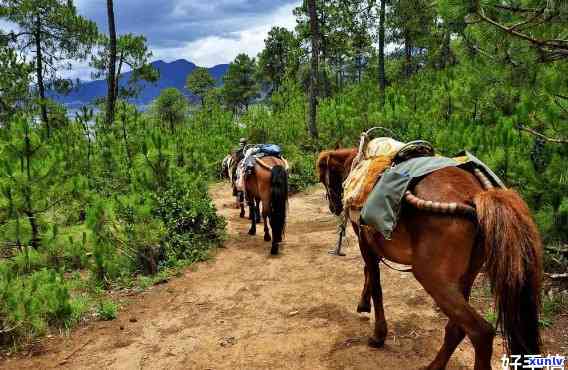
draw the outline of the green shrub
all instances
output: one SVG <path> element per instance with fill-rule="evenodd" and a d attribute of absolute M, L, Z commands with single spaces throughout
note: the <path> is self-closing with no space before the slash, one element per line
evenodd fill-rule
<path fill-rule="evenodd" d="M 305 153 L 296 148 L 292 149 L 291 145 L 289 150 L 288 146 L 286 152 L 290 167 L 289 176 L 289 185 L 291 193 L 297 193 L 318 182 L 318 180 L 315 168 L 316 156 L 314 153 Z"/>
<path fill-rule="evenodd" d="M 14 273 L 21 274 L 33 272 L 38 270 L 47 266 L 47 258 L 45 254 L 41 252 L 30 247 L 22 247 L 22 250 L 18 251 L 10 261 L 9 265 L 10 265 Z"/>
<path fill-rule="evenodd" d="M 118 310 L 118 305 L 115 303 L 109 300 L 101 300 L 97 308 L 97 314 L 101 320 L 106 321 L 108 321 L 116 319 Z"/>
<path fill-rule="evenodd" d="M 548 327 L 552 325 L 554 321 L 555 316 L 560 313 L 565 306 L 568 302 L 568 298 L 565 293 L 560 293 L 555 295 L 544 295 L 542 301 L 542 307 L 541 316 L 539 321 L 540 325 L 544 327 Z"/>
<path fill-rule="evenodd" d="M 112 205 L 100 200 L 92 206 L 87 217 L 87 223 L 93 234 L 93 263 L 91 267 L 93 273 L 93 277 L 104 285 L 109 287 L 112 281 L 115 281 L 125 276 L 131 276 L 135 269 L 133 261 L 133 256 L 126 254 L 119 248 L 119 242 L 113 232 L 114 215 L 112 211 Z"/>
<path fill-rule="evenodd" d="M 211 247 L 221 243 L 224 235 L 225 220 L 217 214 L 212 201 L 207 192 L 207 184 L 198 178 L 181 181 L 162 194 L 158 195 L 157 202 L 156 215 L 161 218 L 166 226 L 166 252 L 170 266 L 178 260 L 187 260 L 192 262 L 204 260 L 208 255 L 208 251 Z"/>
<path fill-rule="evenodd" d="M 65 244 L 64 254 L 66 261 L 66 270 L 82 269 L 87 267 L 89 259 L 87 253 L 88 253 L 87 246 L 87 233 L 83 232 L 81 241 L 77 241 L 71 236 L 68 237 L 68 243 Z"/>
<path fill-rule="evenodd" d="M 44 333 L 50 324 L 68 326 L 78 319 L 85 310 L 84 306 L 72 300 L 66 283 L 62 275 L 52 270 L 44 269 L 25 275 L 16 274 L 3 262 L 0 266 L 0 332 L 4 335 L 0 338 L 0 342 L 6 342 L 20 338 L 31 338 Z"/>

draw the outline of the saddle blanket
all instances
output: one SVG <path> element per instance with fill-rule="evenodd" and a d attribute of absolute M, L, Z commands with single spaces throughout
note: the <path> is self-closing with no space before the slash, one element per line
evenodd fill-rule
<path fill-rule="evenodd" d="M 453 158 L 449 158 L 440 156 L 412 158 L 384 171 L 378 182 L 368 196 L 361 211 L 361 221 L 365 224 L 371 226 L 382 234 L 385 239 L 390 240 L 392 233 L 396 227 L 403 197 L 409 186 L 422 177 L 440 169 L 452 166 L 458 167 L 470 171 L 476 168 L 481 169 L 495 187 L 506 187 L 495 173 L 485 164 L 469 152 L 465 151 Z"/>
<path fill-rule="evenodd" d="M 383 137 L 371 140 L 368 144 L 362 157 L 354 161 L 351 171 L 343 184 L 344 192 L 344 203 L 345 209 L 352 208 L 361 209 L 376 183 L 379 177 L 391 164 L 393 159 L 399 151 L 405 144 L 391 138 Z"/>

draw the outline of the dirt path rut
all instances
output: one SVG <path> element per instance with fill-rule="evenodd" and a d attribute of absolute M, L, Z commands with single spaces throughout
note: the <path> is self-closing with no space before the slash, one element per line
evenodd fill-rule
<path fill-rule="evenodd" d="M 142 294 L 131 297 L 115 321 L 91 323 L 74 331 L 70 336 L 43 340 L 39 352 L 28 358 L 16 358 L 0 363 L 0 367 L 11 369 L 67 368 L 72 369 L 377 369 L 416 369 L 426 365 L 433 359 L 442 342 L 445 318 L 410 273 L 400 273 L 382 267 L 382 277 L 389 334 L 384 349 L 372 349 L 366 345 L 373 319 L 355 312 L 362 285 L 362 261 L 351 231 L 345 257 L 333 257 L 327 254 L 335 241 L 336 220 L 329 214 L 320 187 L 293 197 L 290 201 L 290 213 L 287 237 L 278 257 L 269 257 L 269 244 L 262 241 L 262 233 L 254 237 L 247 236 L 248 221 L 239 219 L 237 210 L 231 208 L 230 189 L 225 185 L 215 185 L 211 191 L 219 210 L 228 220 L 229 239 L 212 260 L 198 265 L 166 284 L 156 286 Z M 473 350 L 467 339 L 458 348 L 449 365 L 450 369 L 473 368 Z M 502 341 L 495 340 L 494 368 L 498 367 Z"/>

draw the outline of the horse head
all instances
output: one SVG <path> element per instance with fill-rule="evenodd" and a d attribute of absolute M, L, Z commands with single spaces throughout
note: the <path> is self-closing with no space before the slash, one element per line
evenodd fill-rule
<path fill-rule="evenodd" d="M 319 175 L 320 181 L 324 186 L 326 190 L 326 194 L 329 204 L 329 208 L 332 213 L 339 216 L 343 210 L 343 182 L 349 173 L 351 168 L 351 164 L 357 153 L 357 149 L 353 148 L 351 149 L 344 149 L 330 150 L 320 153 L 317 163 L 317 167 Z"/>

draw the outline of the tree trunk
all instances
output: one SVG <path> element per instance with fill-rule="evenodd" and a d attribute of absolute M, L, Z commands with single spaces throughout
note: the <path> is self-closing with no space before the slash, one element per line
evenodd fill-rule
<path fill-rule="evenodd" d="M 44 124 L 46 128 L 48 137 L 49 137 L 51 132 L 47 110 L 45 98 L 45 87 L 43 77 L 43 59 L 41 45 L 41 21 L 38 16 L 36 19 L 36 27 L 34 37 L 35 41 L 36 53 L 36 74 L 38 85 L 38 90 L 40 102 L 41 115 L 41 119 Z"/>
<path fill-rule="evenodd" d="M 449 29 L 446 29 L 444 36 L 441 54 L 440 57 L 441 57 L 440 64 L 441 70 L 450 64 L 451 64 L 450 58 L 451 56 L 451 44 L 450 46 L 451 38 L 451 34 Z"/>
<path fill-rule="evenodd" d="M 32 234 L 31 241 L 31 246 L 35 249 L 39 248 L 40 239 L 39 234 L 39 230 L 35 214 L 33 210 L 32 202 L 31 187 L 32 180 L 31 173 L 31 158 L 32 154 L 31 141 L 26 131 L 26 135 L 24 138 L 24 147 L 25 167 L 27 183 L 25 187 L 23 187 L 24 191 L 23 190 L 25 205 L 26 209 L 22 212 L 27 216 L 31 229 Z"/>
<path fill-rule="evenodd" d="M 410 77 L 412 73 L 412 49 L 410 37 L 406 34 L 405 37 L 404 47 L 405 49 L 405 75 L 406 77 Z"/>
<path fill-rule="evenodd" d="M 308 127 L 310 135 L 313 139 L 318 139 L 318 133 L 316 120 L 317 116 L 318 77 L 319 39 L 319 31 L 316 7 L 316 0 L 308 0 L 308 9 L 310 21 L 311 44 L 312 48 L 311 65 L 310 77 L 309 100 L 309 118 Z"/>
<path fill-rule="evenodd" d="M 123 57 L 121 54 L 121 56 L 119 59 L 118 68 L 116 72 L 115 83 L 115 99 L 118 99 L 119 95 L 119 81 L 123 63 Z"/>
<path fill-rule="evenodd" d="M 129 147 L 127 131 L 126 124 L 126 115 L 125 113 L 121 120 L 122 125 L 122 129 L 126 159 L 130 170 L 132 167 L 132 160 L 130 151 Z"/>
<path fill-rule="evenodd" d="M 378 74 L 381 105 L 384 105 L 386 83 L 385 66 L 385 27 L 386 1 L 387 0 L 381 0 L 379 19 L 379 42 L 378 59 L 379 67 Z"/>
<path fill-rule="evenodd" d="M 38 249 L 40 243 L 39 230 L 39 229 L 35 215 L 32 211 L 28 210 L 24 211 L 28 219 L 31 229 L 31 241 L 30 241 L 32 248 L 37 249 Z"/>
<path fill-rule="evenodd" d="M 116 39 L 116 33 L 113 4 L 113 0 L 107 0 L 107 11 L 109 31 L 109 60 L 107 82 L 107 88 L 106 121 L 108 128 L 113 124 L 114 120 L 116 97 L 116 58 L 117 54 Z"/>

